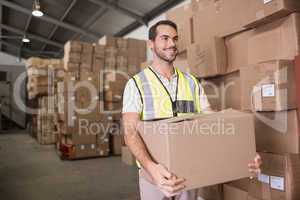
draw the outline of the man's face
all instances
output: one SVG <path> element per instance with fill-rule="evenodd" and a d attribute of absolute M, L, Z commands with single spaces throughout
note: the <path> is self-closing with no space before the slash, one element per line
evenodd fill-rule
<path fill-rule="evenodd" d="M 149 43 L 150 48 L 153 49 L 154 54 L 155 54 L 161 59 L 167 62 L 172 63 L 176 58 L 178 52 L 177 51 L 177 47 L 178 35 L 176 30 L 172 27 L 168 25 L 159 25 L 156 30 L 157 34 L 155 39 Z"/>

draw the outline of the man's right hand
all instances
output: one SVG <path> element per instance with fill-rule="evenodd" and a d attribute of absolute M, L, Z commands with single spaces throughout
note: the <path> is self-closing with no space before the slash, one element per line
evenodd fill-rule
<path fill-rule="evenodd" d="M 165 167 L 160 164 L 153 163 L 152 165 L 148 167 L 148 171 L 150 174 L 152 178 L 155 185 L 163 192 L 166 197 L 171 197 L 179 194 L 185 187 L 185 185 L 183 184 L 185 181 L 185 179 L 176 177 L 176 176 L 168 171 Z"/>

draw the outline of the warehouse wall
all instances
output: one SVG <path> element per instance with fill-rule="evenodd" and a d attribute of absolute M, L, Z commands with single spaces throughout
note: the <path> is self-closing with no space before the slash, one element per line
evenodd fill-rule
<path fill-rule="evenodd" d="M 24 62 L 25 63 L 23 59 L 22 60 L 21 62 L 18 62 L 18 58 L 14 56 L 9 55 L 2 52 L 0 52 L 0 65 L 12 65 L 17 66 L 21 65 L 19 66 L 24 66 Z"/>
<path fill-rule="evenodd" d="M 19 75 L 25 72 L 25 67 L 24 62 L 17 62 L 17 58 L 3 53 L 0 53 L 0 72 L 6 72 L 7 76 L 7 81 L 0 81 L 0 97 L 2 102 L 2 106 L 1 109 L 3 114 L 22 127 L 26 126 L 25 125 L 25 121 L 26 117 L 25 113 L 20 110 L 16 104 L 13 98 L 13 89 L 15 85 L 15 82 Z M 25 83 L 21 83 L 21 92 L 20 96 L 22 101 L 25 102 Z"/>

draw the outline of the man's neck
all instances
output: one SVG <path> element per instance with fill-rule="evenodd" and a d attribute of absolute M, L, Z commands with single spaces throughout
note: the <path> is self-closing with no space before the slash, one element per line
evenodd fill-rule
<path fill-rule="evenodd" d="M 173 65 L 173 63 L 169 63 L 165 61 L 159 60 L 154 60 L 151 66 L 152 66 L 152 68 L 158 72 L 169 80 L 170 80 L 172 75 L 175 73 Z"/>

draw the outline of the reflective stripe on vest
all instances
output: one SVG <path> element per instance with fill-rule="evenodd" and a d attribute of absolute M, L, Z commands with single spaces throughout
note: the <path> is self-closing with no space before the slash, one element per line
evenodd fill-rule
<path fill-rule="evenodd" d="M 177 73 L 177 85 L 175 97 L 175 101 L 173 101 L 168 91 L 163 84 L 157 75 L 152 69 L 148 67 L 139 73 L 134 76 L 133 78 L 138 88 L 143 103 L 143 107 L 141 117 L 142 120 L 152 120 L 159 119 L 168 118 L 176 116 L 181 116 L 186 114 L 197 113 L 201 112 L 199 93 L 199 88 L 198 81 L 192 76 L 188 74 L 181 72 L 179 69 L 175 68 L 175 72 Z"/>

